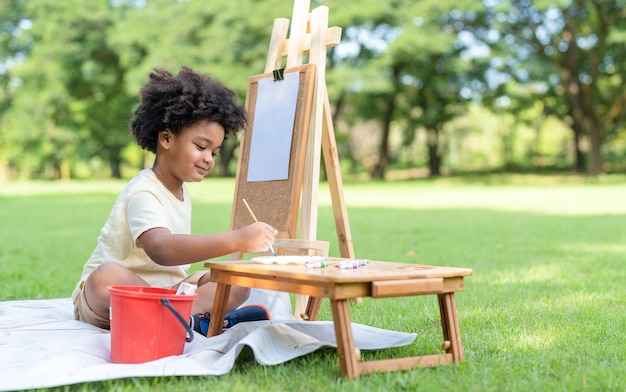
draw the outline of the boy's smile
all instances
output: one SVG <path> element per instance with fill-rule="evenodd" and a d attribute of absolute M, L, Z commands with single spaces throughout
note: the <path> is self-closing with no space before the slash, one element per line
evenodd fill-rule
<path fill-rule="evenodd" d="M 182 130 L 179 134 L 175 135 L 168 131 L 160 132 L 155 163 L 153 170 L 162 183 L 174 194 L 178 196 L 183 182 L 199 182 L 215 167 L 215 156 L 219 153 L 225 134 L 223 127 L 218 122 L 200 121 Z"/>

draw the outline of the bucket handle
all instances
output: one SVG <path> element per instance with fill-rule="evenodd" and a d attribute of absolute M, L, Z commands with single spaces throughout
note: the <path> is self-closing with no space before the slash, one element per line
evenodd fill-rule
<path fill-rule="evenodd" d="M 185 328 L 187 331 L 187 335 L 186 342 L 190 342 L 193 341 L 194 337 L 194 333 L 189 324 L 179 313 L 171 304 L 169 300 L 166 298 L 161 298 L 160 300 L 161 304 L 168 308 L 172 313 Z"/>

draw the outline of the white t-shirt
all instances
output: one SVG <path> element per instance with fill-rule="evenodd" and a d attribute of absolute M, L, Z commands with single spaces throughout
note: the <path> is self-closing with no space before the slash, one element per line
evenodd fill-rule
<path fill-rule="evenodd" d="M 166 228 L 173 234 L 191 234 L 191 202 L 187 187 L 183 183 L 183 201 L 178 200 L 157 178 L 152 169 L 145 169 L 129 182 L 117 198 L 110 215 L 99 236 L 97 245 L 91 256 L 84 266 L 81 277 L 72 295 L 73 299 L 77 296 L 81 285 L 92 271 L 106 260 L 116 262 L 130 269 L 144 279 L 149 285 L 157 287 L 171 287 L 186 277 L 190 264 L 175 266 L 163 266 L 152 261 L 139 244 L 138 237 L 147 230 L 158 227 Z"/>

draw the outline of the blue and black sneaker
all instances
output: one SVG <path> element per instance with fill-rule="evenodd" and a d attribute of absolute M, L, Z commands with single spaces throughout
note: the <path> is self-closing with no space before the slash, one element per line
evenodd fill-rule
<path fill-rule="evenodd" d="M 227 329 L 241 322 L 256 321 L 269 320 L 271 319 L 269 310 L 264 305 L 256 304 L 250 304 L 242 307 L 234 311 L 226 313 L 223 326 L 223 329 Z M 210 320 L 210 313 L 192 315 L 190 325 L 193 330 L 207 337 Z"/>

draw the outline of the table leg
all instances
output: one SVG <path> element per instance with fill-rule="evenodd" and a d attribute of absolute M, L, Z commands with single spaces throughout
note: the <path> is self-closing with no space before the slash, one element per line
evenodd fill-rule
<path fill-rule="evenodd" d="M 439 294 L 438 297 L 441 319 L 445 349 L 446 352 L 452 354 L 453 360 L 455 362 L 463 361 L 464 359 L 459 325 L 456 305 L 454 293 L 447 293 L 443 294 Z"/>
<path fill-rule="evenodd" d="M 231 287 L 231 285 L 227 284 L 217 283 L 214 301 L 212 309 L 209 327 L 207 336 L 210 337 L 218 335 L 222 333 L 224 320 Z"/>
<path fill-rule="evenodd" d="M 346 299 L 340 300 L 334 300 L 330 300 L 337 343 L 337 349 L 342 377 L 350 379 L 357 379 L 360 375 L 359 364 L 355 348 L 351 325 L 348 303 Z"/>

